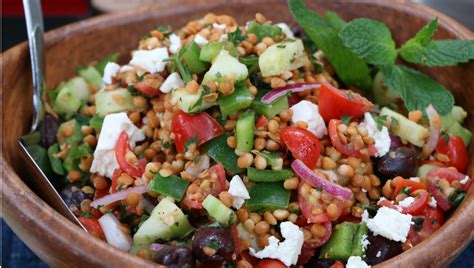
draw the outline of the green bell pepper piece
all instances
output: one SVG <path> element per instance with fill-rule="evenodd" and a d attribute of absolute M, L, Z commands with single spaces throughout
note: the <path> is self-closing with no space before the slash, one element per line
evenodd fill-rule
<path fill-rule="evenodd" d="M 359 224 L 358 230 L 354 236 L 353 241 L 353 246 L 351 256 L 363 256 L 365 252 L 364 249 L 363 243 L 362 241 L 367 238 L 368 234 L 368 227 L 364 224 Z"/>
<path fill-rule="evenodd" d="M 257 56 L 251 55 L 253 56 L 243 57 L 239 58 L 240 62 L 248 66 L 248 67 L 252 66 L 256 64 L 258 64 L 259 57 Z"/>
<path fill-rule="evenodd" d="M 24 145 L 27 146 L 36 145 L 34 144 L 39 144 L 39 143 L 41 139 L 41 134 L 37 131 L 30 133 L 21 137 L 22 140 Z"/>
<path fill-rule="evenodd" d="M 235 85 L 236 87 L 233 93 L 227 96 L 221 96 L 218 98 L 218 102 L 222 115 L 225 116 L 229 115 L 235 112 L 249 107 L 254 99 L 254 97 L 247 88 L 244 82 L 239 82 Z"/>
<path fill-rule="evenodd" d="M 73 170 L 77 170 L 79 166 L 80 160 L 80 158 L 85 157 L 91 154 L 91 150 L 88 144 L 81 144 L 81 145 L 73 147 L 69 150 L 63 162 L 63 166 L 68 172 Z"/>
<path fill-rule="evenodd" d="M 58 130 L 56 137 L 57 137 L 57 142 L 61 145 L 66 144 L 70 146 L 73 146 L 78 144 L 81 143 L 84 136 L 81 131 L 81 127 L 79 123 L 74 119 L 62 123 L 59 127 Z M 65 127 L 72 127 L 73 131 L 71 135 L 67 137 L 64 135 L 64 131 L 63 131 Z"/>
<path fill-rule="evenodd" d="M 148 186 L 148 189 L 153 192 L 172 197 L 175 201 L 180 202 L 186 190 L 189 183 L 181 178 L 177 176 L 172 175 L 167 177 L 163 177 L 158 173 L 154 175 L 153 179 Z"/>
<path fill-rule="evenodd" d="M 97 132 L 98 131 L 102 128 L 103 120 L 104 122 L 104 117 L 103 117 L 98 114 L 94 114 L 94 116 L 90 119 L 89 123 L 90 127 L 94 128 Z"/>
<path fill-rule="evenodd" d="M 52 173 L 52 171 L 50 163 L 48 157 L 47 150 L 39 145 L 35 144 L 36 145 L 27 146 L 26 148 L 36 164 L 37 164 L 44 173 L 45 175 L 49 177 Z"/>
<path fill-rule="evenodd" d="M 203 47 L 202 48 L 200 53 L 199 58 L 201 61 L 210 62 L 219 54 L 221 50 L 225 50 L 229 52 L 231 56 L 238 57 L 239 55 L 237 48 L 230 42 L 228 41 L 222 41 L 220 42 L 214 42 L 210 43 Z"/>
<path fill-rule="evenodd" d="M 254 100 L 251 105 L 251 108 L 257 112 L 259 114 L 263 115 L 269 119 L 273 118 L 273 117 L 289 107 L 288 103 L 288 99 L 287 96 L 282 96 L 271 103 L 269 104 L 263 104 L 260 100 L 260 98 L 255 98 L 259 100 Z"/>
<path fill-rule="evenodd" d="M 228 173 L 232 174 L 236 174 L 244 171 L 237 166 L 237 161 L 238 157 L 235 154 L 233 150 L 227 144 L 227 138 L 231 135 L 227 132 L 222 135 L 212 140 L 207 142 L 201 146 L 206 153 L 214 160 L 217 162 L 222 163 Z"/>
<path fill-rule="evenodd" d="M 251 167 L 247 168 L 247 177 L 251 180 L 257 182 L 269 182 L 282 181 L 291 178 L 294 174 L 291 170 L 287 169 L 275 170 L 262 170 Z"/>
<path fill-rule="evenodd" d="M 202 61 L 200 59 L 201 48 L 193 41 L 186 49 L 182 56 L 183 59 L 186 64 L 191 72 L 192 73 L 198 74 L 203 72 L 207 70 L 207 68 L 206 64 Z"/>
<path fill-rule="evenodd" d="M 59 145 L 56 143 L 48 148 L 48 155 L 51 165 L 53 171 L 57 174 L 62 175 L 66 175 L 65 171 L 62 164 L 62 160 L 59 158 L 58 154 L 60 150 Z"/>
<path fill-rule="evenodd" d="M 253 111 L 249 110 L 239 116 L 236 125 L 236 131 L 235 129 L 236 134 L 237 144 L 236 151 L 243 152 L 249 152 L 253 149 L 255 132 L 255 116 Z"/>
<path fill-rule="evenodd" d="M 323 246 L 320 252 L 320 258 L 325 259 L 341 260 L 345 261 L 351 256 L 362 256 L 364 252 L 363 251 L 362 240 L 364 235 L 366 236 L 368 231 L 367 226 L 350 222 L 344 222 L 335 226 L 332 233 L 330 240 Z"/>
<path fill-rule="evenodd" d="M 282 182 L 263 182 L 261 183 L 257 183 L 249 189 L 250 198 L 247 202 L 247 206 L 249 210 L 254 211 L 259 211 L 280 209 L 284 209 L 288 207 L 288 205 L 291 193 L 289 190 L 284 189 Z"/>
<path fill-rule="evenodd" d="M 281 36 L 282 32 L 281 28 L 275 25 L 267 24 L 261 24 L 254 21 L 250 21 L 252 22 L 249 22 L 247 27 L 248 29 L 248 33 L 253 33 L 257 35 L 259 43 L 264 37 L 270 37 Z"/>
<path fill-rule="evenodd" d="M 280 153 L 276 152 L 261 151 L 257 153 L 266 159 L 267 163 L 273 166 L 277 164 L 278 159 L 282 158 L 281 157 Z"/>

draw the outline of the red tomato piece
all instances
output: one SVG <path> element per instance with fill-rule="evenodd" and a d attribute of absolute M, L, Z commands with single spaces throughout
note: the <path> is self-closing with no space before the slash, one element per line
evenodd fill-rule
<path fill-rule="evenodd" d="M 373 104 L 361 95 L 350 90 L 340 90 L 334 87 L 330 83 L 325 83 L 321 85 L 318 101 L 319 111 L 324 120 L 328 122 L 332 119 L 340 120 L 344 116 L 350 116 L 354 119 L 359 117 L 373 108 Z"/>
<path fill-rule="evenodd" d="M 315 168 L 320 155 L 321 147 L 319 139 L 315 135 L 309 131 L 305 129 L 294 126 L 290 126 L 280 130 L 280 135 L 281 139 L 286 146 L 290 151 L 295 158 L 301 160 L 311 169 Z"/>
<path fill-rule="evenodd" d="M 426 185 L 425 185 L 421 183 L 401 178 L 403 177 L 397 177 L 392 181 L 393 185 L 395 185 L 395 191 L 394 189 L 393 199 L 401 192 L 404 187 L 409 187 L 408 190 L 411 193 L 415 192 L 414 191 L 422 189 L 425 190 L 427 189 Z"/>
<path fill-rule="evenodd" d="M 462 139 L 458 136 L 452 135 L 454 136 L 450 136 L 448 144 L 445 138 L 440 138 L 439 142 L 436 148 L 436 151 L 441 154 L 443 154 L 449 157 L 449 165 L 455 167 L 458 171 L 463 173 L 466 171 L 468 164 L 468 154 L 464 143 Z"/>
<path fill-rule="evenodd" d="M 265 116 L 261 115 L 256 122 L 255 126 L 257 129 L 261 127 L 264 127 L 268 125 L 269 121 Z"/>
<path fill-rule="evenodd" d="M 420 230 L 415 230 L 415 226 L 411 226 L 410 231 L 407 238 L 411 243 L 414 246 L 418 244 L 422 241 L 427 238 L 437 230 L 444 224 L 444 214 L 442 209 L 438 207 L 434 208 L 427 206 L 423 211 L 421 216 L 414 217 L 415 220 L 421 218 L 423 222 Z"/>
<path fill-rule="evenodd" d="M 254 267 L 257 268 L 286 268 L 287 266 L 283 264 L 283 263 L 278 260 L 272 259 L 265 259 L 261 261 Z"/>
<path fill-rule="evenodd" d="M 303 247 L 312 248 L 316 248 L 320 247 L 326 243 L 329 239 L 331 237 L 332 231 L 332 224 L 329 220 L 328 222 L 318 223 L 318 225 L 323 226 L 325 230 L 324 236 L 320 237 L 312 236 L 311 239 L 307 240 L 303 245 Z M 304 228 L 310 231 L 314 224 L 312 224 L 305 227 Z"/>
<path fill-rule="evenodd" d="M 105 240 L 105 236 L 101 227 L 97 219 L 93 218 L 91 218 L 79 217 L 78 219 L 80 222 L 89 233 L 100 239 Z"/>
<path fill-rule="evenodd" d="M 224 133 L 224 129 L 213 117 L 208 114 L 204 112 L 200 114 L 194 115 L 188 114 L 180 110 L 173 118 L 172 123 L 172 130 L 175 136 L 175 140 L 174 141 L 178 152 L 184 152 L 185 148 L 185 144 L 189 139 L 194 138 L 198 138 L 198 146 Z"/>
<path fill-rule="evenodd" d="M 113 174 L 111 182 L 111 184 L 110 188 L 109 193 L 114 193 L 118 191 L 118 179 L 122 174 L 123 173 L 121 169 L 116 169 Z"/>
<path fill-rule="evenodd" d="M 121 169 L 126 173 L 134 177 L 141 177 L 145 169 L 146 163 L 145 159 L 138 160 L 137 163 L 132 164 L 127 162 L 125 156 L 128 151 L 130 151 L 129 140 L 128 134 L 124 130 L 120 135 L 118 139 L 116 144 L 115 155 L 118 163 Z"/>
<path fill-rule="evenodd" d="M 368 146 L 364 146 L 363 148 L 356 150 L 353 143 L 345 143 L 341 140 L 339 136 L 337 126 L 342 122 L 339 120 L 331 120 L 329 124 L 329 134 L 332 145 L 340 152 L 345 155 L 349 156 L 353 156 L 359 158 L 367 158 L 373 156 L 378 152 L 374 144 Z"/>
<path fill-rule="evenodd" d="M 302 181 L 299 186 L 298 196 L 298 200 L 302 214 L 306 218 L 308 222 L 313 223 L 320 223 L 334 221 L 341 215 L 343 208 L 343 201 L 336 197 L 330 195 L 323 191 L 320 191 L 311 187 L 310 185 Z M 326 212 L 327 206 L 332 203 L 337 204 L 339 214 L 335 216 L 337 217 L 330 218 Z"/>
<path fill-rule="evenodd" d="M 336 261 L 330 268 L 344 268 L 344 264 L 340 261 Z"/>
<path fill-rule="evenodd" d="M 463 181 L 467 176 L 450 168 L 434 168 L 428 172 L 426 181 L 428 190 L 433 196 L 436 200 L 439 207 L 446 211 L 450 209 L 452 205 L 449 201 L 449 196 L 445 193 L 453 192 L 456 187 L 451 187 L 451 182 L 456 181 Z M 468 179 L 466 183 L 460 185 L 459 189 L 463 191 L 467 191 L 473 180 Z M 447 189 L 443 188 L 439 182 L 444 179 L 448 181 L 450 184 Z"/>
<path fill-rule="evenodd" d="M 148 84 L 144 81 L 140 81 L 133 86 L 136 90 L 145 95 L 151 97 L 157 96 L 161 94 L 160 90 L 159 89 Z"/>
<path fill-rule="evenodd" d="M 414 215 L 418 215 L 422 213 L 427 206 L 428 204 L 429 196 L 430 196 L 428 192 L 424 191 L 418 195 L 418 196 L 413 203 L 408 206 L 409 207 L 403 207 L 402 209 L 402 213 Z"/>

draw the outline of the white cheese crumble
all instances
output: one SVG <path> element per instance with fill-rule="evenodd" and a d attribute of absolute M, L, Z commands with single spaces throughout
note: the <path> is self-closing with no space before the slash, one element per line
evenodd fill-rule
<path fill-rule="evenodd" d="M 246 187 L 241 178 L 237 175 L 236 175 L 231 179 L 228 193 L 232 196 L 233 200 L 233 204 L 232 204 L 236 209 L 240 209 L 244 203 L 246 199 L 250 199 L 249 193 Z"/>
<path fill-rule="evenodd" d="M 105 177 L 111 178 L 115 169 L 120 168 L 115 156 L 115 151 L 116 143 L 123 130 L 129 135 L 129 142 L 132 148 L 134 147 L 136 142 L 145 139 L 143 132 L 132 123 L 125 112 L 108 114 L 104 119 L 97 146 L 94 152 L 94 158 L 90 170 L 93 173 L 97 173 Z"/>
<path fill-rule="evenodd" d="M 465 184 L 467 183 L 470 178 L 467 176 L 466 176 L 459 182 L 464 185 Z"/>
<path fill-rule="evenodd" d="M 408 179 L 411 181 L 418 182 L 420 182 L 420 178 L 418 177 L 412 177 Z"/>
<path fill-rule="evenodd" d="M 376 235 L 380 235 L 386 238 L 394 241 L 405 242 L 410 228 L 412 217 L 410 214 L 406 215 L 399 212 L 397 210 L 386 207 L 379 208 L 375 217 L 370 219 L 366 210 L 362 216 L 362 221 L 366 223 L 368 228 Z"/>
<path fill-rule="evenodd" d="M 377 259 L 378 258 L 381 257 L 382 254 L 381 251 L 378 251 L 376 254 Z"/>
<path fill-rule="evenodd" d="M 302 100 L 296 104 L 291 107 L 292 113 L 291 121 L 296 124 L 299 121 L 305 122 L 308 125 L 307 130 L 313 133 L 319 138 L 321 138 L 328 134 L 327 128 L 323 119 L 319 113 L 318 106 L 310 101 Z"/>
<path fill-rule="evenodd" d="M 372 266 L 370 266 L 364 261 L 363 261 L 361 257 L 357 256 L 350 256 L 345 267 L 348 268 L 369 268 Z"/>
<path fill-rule="evenodd" d="M 406 198 L 399 202 L 399 206 L 404 207 L 409 207 L 414 201 L 415 203 L 415 198 L 414 198 L 410 196 L 408 197 L 406 197 Z"/>
<path fill-rule="evenodd" d="M 182 80 L 180 76 L 177 72 L 173 72 L 167 77 L 163 83 L 160 88 L 160 91 L 164 93 L 168 93 L 175 89 L 184 87 L 185 85 L 184 81 Z"/>
<path fill-rule="evenodd" d="M 267 258 L 278 259 L 286 265 L 289 266 L 294 265 L 297 263 L 304 241 L 304 235 L 298 226 L 288 221 L 280 223 L 280 229 L 282 236 L 285 240 L 281 243 L 275 236 L 270 236 L 269 241 L 269 245 L 262 250 L 258 252 L 253 248 L 249 248 L 251 256 L 262 259 Z"/>
<path fill-rule="evenodd" d="M 428 202 L 428 205 L 433 208 L 436 208 L 437 206 L 437 202 L 435 198 L 433 197 L 432 196 L 430 202 Z"/>
<path fill-rule="evenodd" d="M 390 149 L 391 141 L 387 127 L 383 126 L 381 131 L 379 130 L 377 124 L 370 113 L 366 112 L 364 115 L 365 119 L 361 124 L 363 126 L 368 130 L 368 135 L 373 138 L 375 142 L 375 146 L 377 150 L 376 156 L 381 157 L 388 153 Z"/>
<path fill-rule="evenodd" d="M 178 52 L 181 47 L 181 41 L 180 37 L 173 33 L 169 36 L 170 44 L 169 48 L 171 53 L 174 54 Z"/>
<path fill-rule="evenodd" d="M 163 47 L 161 48 L 156 48 L 152 50 L 138 50 L 134 52 L 130 64 L 138 66 L 142 68 L 146 71 L 150 73 L 155 73 L 162 72 L 165 68 L 166 64 L 165 59 L 169 58 L 168 49 Z"/>
<path fill-rule="evenodd" d="M 117 64 L 113 62 L 108 62 L 105 67 L 104 69 L 103 78 L 102 77 L 103 82 L 107 84 L 111 84 L 112 82 L 112 78 L 116 76 L 120 69 L 120 66 Z"/>
<path fill-rule="evenodd" d="M 194 39 L 194 42 L 196 42 L 196 44 L 201 45 L 199 46 L 204 45 L 208 44 L 208 40 L 201 35 L 199 34 L 197 34 Z"/>
<path fill-rule="evenodd" d="M 126 72 L 134 71 L 134 70 L 133 66 L 127 65 L 125 65 L 121 67 L 119 72 L 121 73 Z"/>
<path fill-rule="evenodd" d="M 289 39 L 293 39 L 295 38 L 294 34 L 290 28 L 287 24 L 282 22 L 283 23 L 279 23 L 275 25 L 278 26 L 286 36 Z"/>
<path fill-rule="evenodd" d="M 370 241 L 366 238 L 368 238 L 368 236 L 364 234 L 361 238 L 361 244 L 363 248 L 364 253 L 365 252 L 368 246 L 369 244 L 370 246 Z"/>
<path fill-rule="evenodd" d="M 212 24 L 213 28 L 214 28 L 222 30 L 225 30 L 227 26 L 226 24 L 222 24 L 214 23 Z"/>

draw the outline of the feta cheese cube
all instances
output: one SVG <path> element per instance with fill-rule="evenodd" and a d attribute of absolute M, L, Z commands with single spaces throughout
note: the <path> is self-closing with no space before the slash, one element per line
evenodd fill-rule
<path fill-rule="evenodd" d="M 214 28 L 222 30 L 225 30 L 227 26 L 226 24 L 222 24 L 214 23 L 212 24 L 213 28 Z"/>
<path fill-rule="evenodd" d="M 163 83 L 160 88 L 160 91 L 164 93 L 168 93 L 175 89 L 184 87 L 185 85 L 184 81 L 181 79 L 180 75 L 176 72 L 174 72 L 169 75 Z"/>
<path fill-rule="evenodd" d="M 377 150 L 376 156 L 381 157 L 388 153 L 390 149 L 391 141 L 388 130 L 384 125 L 381 130 L 379 130 L 377 124 L 369 112 L 368 114 L 368 112 L 364 114 L 365 120 L 360 124 L 363 126 L 368 130 L 368 135 L 373 138 L 375 142 L 375 146 Z"/>
<path fill-rule="evenodd" d="M 115 156 L 115 151 L 116 143 L 123 130 L 129 135 L 129 142 L 132 148 L 134 147 L 136 142 L 145 139 L 143 132 L 132 123 L 125 112 L 121 112 L 107 115 L 104 120 L 97 145 L 94 154 L 94 158 L 89 172 L 95 173 L 111 178 L 114 172 L 119 166 Z"/>
<path fill-rule="evenodd" d="M 289 108 L 293 111 L 291 119 L 292 122 L 295 123 L 299 121 L 305 122 L 308 126 L 307 129 L 314 134 L 319 138 L 321 138 L 328 134 L 327 128 L 323 119 L 319 113 L 318 106 L 310 101 L 303 100 Z"/>
<path fill-rule="evenodd" d="M 236 209 L 240 209 L 244 203 L 246 199 L 250 199 L 249 193 L 246 187 L 241 178 L 237 175 L 236 175 L 231 179 L 228 193 L 232 196 L 233 200 L 233 205 Z"/>
<path fill-rule="evenodd" d="M 460 179 L 460 183 L 464 185 L 465 184 L 469 181 L 470 178 L 467 176 L 465 176 L 461 181 Z"/>
<path fill-rule="evenodd" d="M 437 202 L 435 198 L 433 197 L 432 196 L 430 202 L 428 202 L 428 205 L 433 208 L 436 208 L 437 206 Z"/>
<path fill-rule="evenodd" d="M 169 58 L 168 50 L 163 47 L 159 48 L 156 48 L 152 50 L 138 50 L 134 52 L 132 60 L 130 62 L 131 65 L 135 65 L 141 67 L 146 71 L 153 74 L 154 73 L 162 72 L 165 68 L 166 64 L 165 59 Z"/>
<path fill-rule="evenodd" d="M 378 209 L 376 216 L 372 219 L 368 218 L 368 214 L 365 210 L 362 216 L 362 221 L 366 223 L 368 228 L 376 235 L 380 235 L 386 238 L 394 241 L 405 242 L 410 228 L 412 217 L 411 215 L 406 215 L 399 212 L 397 210 L 386 207 L 382 207 Z"/>
<path fill-rule="evenodd" d="M 112 78 L 116 76 L 120 69 L 120 66 L 117 64 L 113 62 L 108 62 L 105 67 L 104 70 L 103 79 L 102 77 L 103 82 L 107 84 L 111 84 L 112 82 Z"/>
<path fill-rule="evenodd" d="M 276 237 L 272 236 L 269 239 L 269 245 L 262 250 L 258 252 L 252 247 L 249 248 L 251 256 L 262 259 L 267 258 L 277 259 L 284 263 L 285 265 L 289 266 L 294 265 L 297 263 L 304 241 L 304 235 L 298 226 L 288 221 L 280 223 L 280 229 L 282 236 L 285 240 L 281 243 Z"/>
<path fill-rule="evenodd" d="M 295 38 L 294 34 L 290 28 L 287 24 L 282 22 L 283 23 L 279 23 L 275 25 L 278 26 L 286 36 L 289 39 L 293 39 Z"/>
<path fill-rule="evenodd" d="M 365 261 L 364 262 L 360 256 L 350 256 L 345 267 L 348 268 L 369 268 L 372 266 L 369 266 Z"/>
<path fill-rule="evenodd" d="M 173 33 L 169 36 L 170 44 L 169 49 L 172 54 L 174 54 L 178 52 L 181 47 L 181 41 L 180 37 Z"/>
<path fill-rule="evenodd" d="M 368 240 L 368 236 L 364 234 L 361 238 L 361 244 L 363 248 L 364 253 L 365 252 L 368 246 L 369 244 L 370 246 L 370 241 Z"/>
<path fill-rule="evenodd" d="M 411 197 L 410 195 L 409 197 L 407 197 L 398 203 L 400 205 L 398 206 L 405 207 L 409 207 L 414 201 L 415 203 L 415 198 Z"/>
<path fill-rule="evenodd" d="M 200 46 L 208 44 L 208 40 L 199 34 L 197 34 L 194 39 L 194 42 L 196 42 L 196 44 L 200 45 Z"/>

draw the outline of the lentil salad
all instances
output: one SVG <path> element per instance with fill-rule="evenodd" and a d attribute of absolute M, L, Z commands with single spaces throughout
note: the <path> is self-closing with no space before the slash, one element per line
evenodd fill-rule
<path fill-rule="evenodd" d="M 56 139 L 47 149 L 50 172 L 67 180 L 61 193 L 90 233 L 121 249 L 164 265 L 179 267 L 235 265 L 241 267 L 263 267 L 314 264 L 343 266 L 376 264 L 413 247 L 441 226 L 448 212 L 461 202 L 472 180 L 464 174 L 468 162 L 466 148 L 471 139 L 471 133 L 460 125 L 468 114 L 457 105 L 441 117 L 432 104 L 420 111 L 400 105 L 380 104 L 387 100 L 376 91 L 389 92 L 381 70 L 374 78 L 374 99 L 384 99 L 372 104 L 357 87 L 341 91 L 343 83 L 323 50 L 314 45 L 303 29 L 270 22 L 258 12 L 254 20 L 241 27 L 230 16 L 209 14 L 175 31 L 167 27 L 159 27 L 141 40 L 129 63 L 119 66 L 114 55 L 94 65 L 81 68 L 78 75 L 49 93 L 49 120 L 66 119 L 58 127 Z M 393 220 L 398 226 L 388 226 L 387 221 Z"/>

